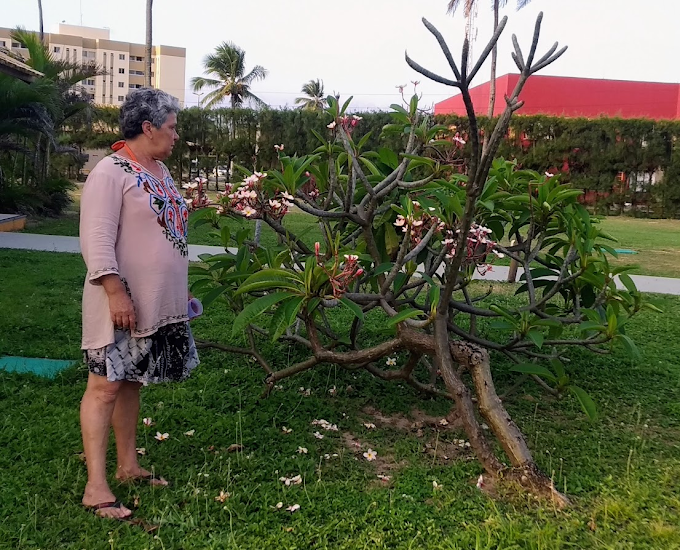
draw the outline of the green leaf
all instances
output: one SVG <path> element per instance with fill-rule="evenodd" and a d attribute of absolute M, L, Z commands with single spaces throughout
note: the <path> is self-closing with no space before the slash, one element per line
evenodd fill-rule
<path fill-rule="evenodd" d="M 340 304 L 341 304 L 351 311 L 354 315 L 356 317 L 363 321 L 364 319 L 364 314 L 360 306 L 350 300 L 346 298 L 340 298 Z"/>
<path fill-rule="evenodd" d="M 256 318 L 276 304 L 292 296 L 287 292 L 278 292 L 263 296 L 251 303 L 238 315 L 234 321 L 231 335 L 235 336 L 246 329 Z"/>
<path fill-rule="evenodd" d="M 601 322 L 597 321 L 586 321 L 579 324 L 579 331 L 583 332 L 590 331 L 594 331 L 601 332 L 606 330 L 606 326 L 604 326 Z"/>
<path fill-rule="evenodd" d="M 585 413 L 591 421 L 596 420 L 598 415 L 596 406 L 594 402 L 590 396 L 581 388 L 577 386 L 572 385 L 568 387 L 574 394 L 577 398 L 581 406 Z"/>
<path fill-rule="evenodd" d="M 619 276 L 619 279 L 621 282 L 629 292 L 633 293 L 637 291 L 636 285 L 635 284 L 629 275 L 625 273 L 621 273 Z"/>
<path fill-rule="evenodd" d="M 537 364 L 531 363 L 523 363 L 521 364 L 515 365 L 509 370 L 516 372 L 524 374 L 529 374 L 536 375 L 556 383 L 556 379 L 554 375 L 550 370 L 543 366 Z"/>
<path fill-rule="evenodd" d="M 399 238 L 396 232 L 395 227 L 391 224 L 385 224 L 385 245 L 387 254 L 391 256 L 393 254 L 398 250 L 399 246 Z"/>
<path fill-rule="evenodd" d="M 495 320 L 489 323 L 489 328 L 497 330 L 505 330 L 503 331 L 513 330 L 516 328 L 514 324 L 509 323 L 508 321 L 502 320 Z"/>
<path fill-rule="evenodd" d="M 208 307 L 211 303 L 231 287 L 220 285 L 219 287 L 215 288 L 203 296 L 202 303 L 204 307 Z"/>
<path fill-rule="evenodd" d="M 392 269 L 393 265 L 393 263 L 389 262 L 378 265 L 373 271 L 373 275 L 375 276 L 388 272 Z"/>
<path fill-rule="evenodd" d="M 544 340 L 544 336 L 540 331 L 534 330 L 530 330 L 527 335 L 530 340 L 540 349 L 542 347 Z"/>
<path fill-rule="evenodd" d="M 270 326 L 270 334 L 272 341 L 276 341 L 295 320 L 305 298 L 301 296 L 297 296 L 286 300 L 281 303 L 274 314 Z"/>
<path fill-rule="evenodd" d="M 416 309 L 412 308 L 408 308 L 399 312 L 398 314 L 392 317 L 388 320 L 387 325 L 391 327 L 407 319 L 416 317 L 420 315 L 424 315 L 423 311 Z"/>
<path fill-rule="evenodd" d="M 623 345 L 626 350 L 630 355 L 636 359 L 640 359 L 641 355 L 636 345 L 632 339 L 628 336 L 624 334 L 619 333 L 615 338 L 620 341 Z"/>

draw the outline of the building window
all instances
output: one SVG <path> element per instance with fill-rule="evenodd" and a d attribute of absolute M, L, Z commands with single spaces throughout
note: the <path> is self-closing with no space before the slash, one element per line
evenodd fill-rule
<path fill-rule="evenodd" d="M 124 54 L 119 54 L 119 60 L 124 60 L 126 59 L 126 55 Z"/>
<path fill-rule="evenodd" d="M 60 53 L 61 51 L 61 47 L 59 46 L 54 46 L 53 51 L 55 53 Z"/>
<path fill-rule="evenodd" d="M 22 47 L 20 43 L 18 42 L 12 41 L 11 46 L 12 44 L 12 48 L 18 48 Z"/>
<path fill-rule="evenodd" d="M 118 101 L 121 102 L 123 102 L 125 100 L 125 96 L 119 95 L 118 97 Z"/>
<path fill-rule="evenodd" d="M 119 68 L 118 71 L 119 74 L 125 74 L 125 69 L 123 68 Z"/>
<path fill-rule="evenodd" d="M 95 85 L 95 80 L 93 79 L 87 79 L 86 81 L 86 85 L 93 86 Z"/>
<path fill-rule="evenodd" d="M 124 82 L 120 82 L 119 80 L 118 85 L 119 88 L 123 88 L 124 86 Z"/>
<path fill-rule="evenodd" d="M 0 41 L 0 47 L 6 47 L 6 42 L 4 41 Z"/>
<path fill-rule="evenodd" d="M 134 89 L 138 89 L 142 87 L 142 85 L 138 84 L 131 84 L 130 83 L 129 88 Z"/>

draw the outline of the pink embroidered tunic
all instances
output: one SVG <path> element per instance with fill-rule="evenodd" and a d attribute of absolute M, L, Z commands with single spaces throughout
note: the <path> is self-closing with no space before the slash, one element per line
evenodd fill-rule
<path fill-rule="evenodd" d="M 165 325 L 187 321 L 188 281 L 187 208 L 166 167 L 160 163 L 163 171 L 162 182 L 138 164 L 124 157 L 114 154 L 101 160 L 86 179 L 81 199 L 80 238 L 81 251 L 87 267 L 82 306 L 82 349 L 99 349 L 114 343 L 114 326 L 111 320 L 107 295 L 99 280 L 103 275 L 116 274 L 121 278 L 133 301 L 137 322 L 132 338 L 149 336 Z"/>

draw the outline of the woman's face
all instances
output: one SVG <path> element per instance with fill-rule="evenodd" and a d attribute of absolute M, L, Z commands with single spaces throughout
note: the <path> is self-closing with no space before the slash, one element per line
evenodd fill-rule
<path fill-rule="evenodd" d="M 167 117 L 165 122 L 160 128 L 156 128 L 151 125 L 153 151 L 154 157 L 160 160 L 166 160 L 171 154 L 175 143 L 179 138 L 176 131 L 177 123 L 177 115 L 171 112 Z"/>

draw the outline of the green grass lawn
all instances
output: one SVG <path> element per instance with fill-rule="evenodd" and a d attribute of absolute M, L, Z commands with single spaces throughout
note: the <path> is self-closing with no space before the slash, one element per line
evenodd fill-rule
<path fill-rule="evenodd" d="M 615 248 L 632 249 L 638 253 L 634 255 L 621 255 L 614 262 L 620 264 L 633 264 L 638 265 L 640 269 L 634 273 L 667 277 L 680 277 L 680 220 L 644 219 L 625 217 L 608 217 L 603 219 L 602 224 L 603 229 L 618 240 Z"/>
<path fill-rule="evenodd" d="M 540 465 L 573 500 L 573 506 L 563 512 L 529 497 L 490 497 L 474 487 L 481 468 L 471 456 L 451 443 L 463 435 L 447 428 L 397 429 L 368 413 L 369 405 L 389 415 L 412 416 L 415 407 L 438 418 L 447 411 L 447 403 L 422 399 L 405 387 L 374 380 L 362 372 L 350 373 L 326 366 L 287 380 L 268 399 L 261 399 L 263 372 L 248 360 L 214 351 L 202 351 L 202 364 L 186 383 L 144 389 L 141 415 L 155 421 L 153 429 L 140 428 L 138 445 L 147 451 L 141 462 L 170 479 L 170 488 L 111 485 L 123 502 L 136 505 L 135 514 L 161 526 L 153 536 L 134 526 L 95 518 L 79 506 L 85 479 L 77 409 L 87 379 L 83 367 L 73 367 L 52 380 L 0 372 L 0 549 L 289 549 L 312 548 L 345 549 L 559 549 L 680 548 L 680 341 L 677 337 L 680 297 L 656 297 L 653 302 L 666 312 L 662 315 L 646 313 L 630 323 L 627 333 L 638 342 L 643 358 L 634 362 L 619 348 L 609 357 L 573 351 L 570 372 L 597 402 L 602 417 L 590 424 L 573 399 L 548 400 L 530 383 L 506 403 L 527 438 Z M 0 354 L 78 359 L 80 331 L 79 299 L 85 271 L 77 255 L 0 250 L 0 279 L 6 283 L 0 298 Z M 197 338 L 229 342 L 232 318 L 216 304 L 192 325 Z M 261 350 L 279 369 L 304 356 L 297 349 L 261 342 Z M 369 463 L 348 442 L 350 435 L 378 452 L 379 461 Z M 494 357 L 501 391 L 514 381 L 501 358 Z M 338 425 L 338 432 L 320 430 L 310 422 L 322 418 Z M 300 474 L 304 483 L 286 487 L 279 479 Z M 155 441 L 156 429 L 170 434 L 169 441 Z M 242 452 L 226 452 L 235 442 L 244 446 Z M 223 503 L 214 499 L 222 491 L 230 493 Z M 296 503 L 301 509 L 291 514 L 284 509 Z M 378 480 L 377 474 L 390 475 L 388 483 Z M 365 428 L 364 422 L 376 423 L 376 429 Z M 511 299 L 499 284 L 503 299 Z M 337 387 L 335 398 L 327 390 Z M 308 397 L 299 388 L 311 389 Z"/>

